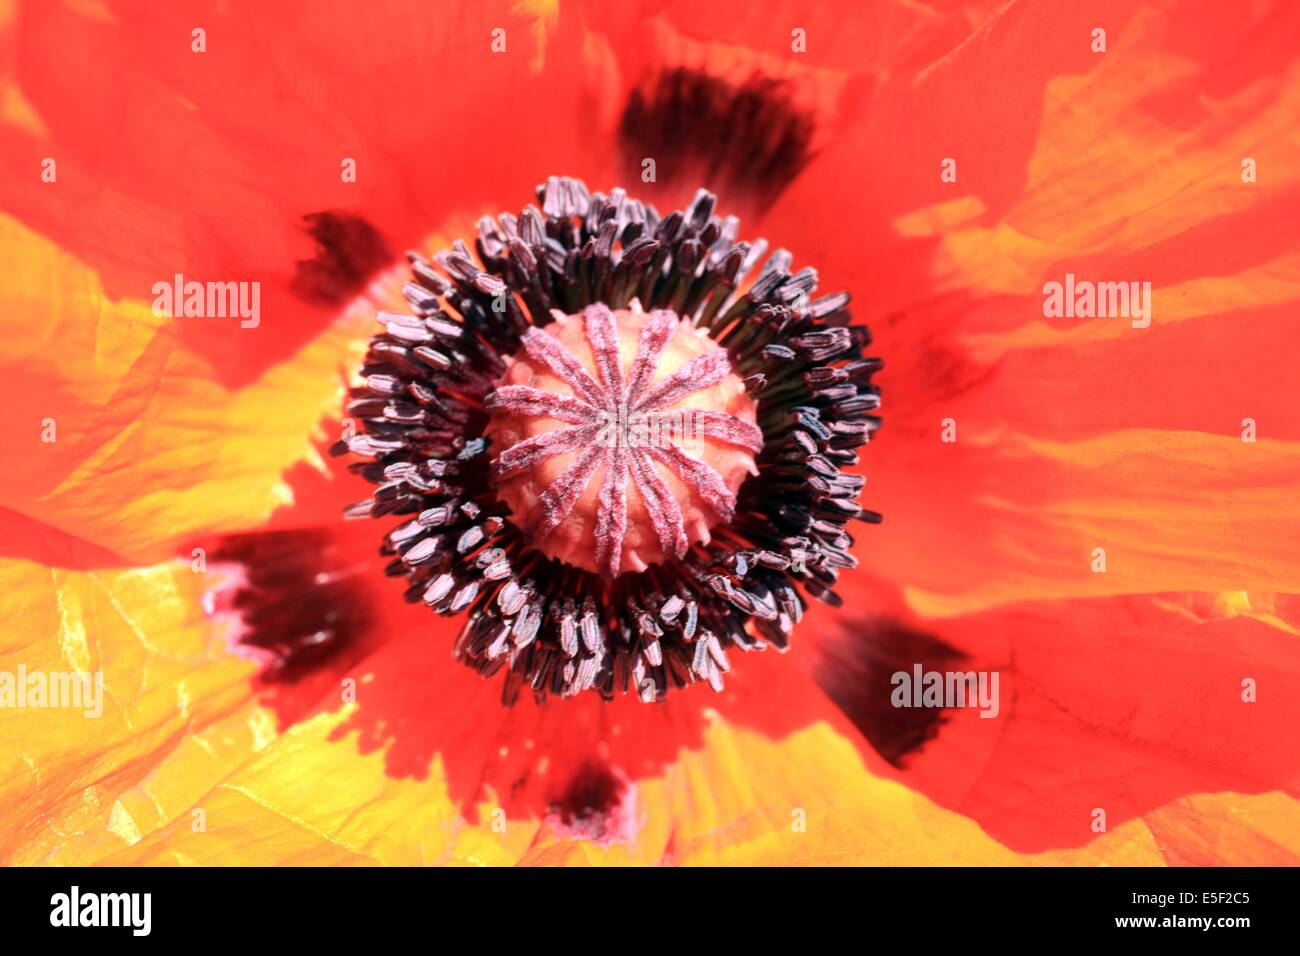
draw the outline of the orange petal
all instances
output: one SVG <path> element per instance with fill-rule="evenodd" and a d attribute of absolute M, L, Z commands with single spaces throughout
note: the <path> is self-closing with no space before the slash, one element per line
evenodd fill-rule
<path fill-rule="evenodd" d="M 943 12 L 926 7 L 878 0 L 863 6 L 860 0 L 807 6 L 787 3 L 703 7 L 688 3 L 573 3 L 589 29 L 583 60 L 587 97 L 593 101 L 598 124 L 619 136 L 594 137 L 590 149 L 616 171 L 616 180 L 637 185 L 637 194 L 662 208 L 684 205 L 700 185 L 720 193 L 722 214 L 739 214 L 753 229 L 768 205 L 813 158 L 834 143 L 842 130 L 859 120 L 874 94 L 890 77 L 909 76 L 958 46 L 989 13 L 977 8 Z M 655 159 L 655 175 L 647 184 L 645 161 Z"/>
<path fill-rule="evenodd" d="M 1010 3 L 952 53 L 921 73 L 876 90 L 871 109 L 810 167 L 770 214 L 786 246 L 813 251 L 827 285 L 850 288 L 885 360 L 882 444 L 864 457 L 867 505 L 886 516 L 860 553 L 873 572 L 905 586 L 917 610 L 956 614 L 1015 599 L 1196 589 L 1296 590 L 1296 546 L 1288 534 L 1300 415 L 1288 389 L 1299 336 L 1290 318 L 1300 297 L 1300 267 L 1285 226 L 1300 212 L 1300 149 L 1289 131 L 1300 102 L 1300 65 L 1293 53 L 1300 11 L 1278 5 L 1243 15 L 1225 10 L 1169 11 L 1120 3 L 1056 8 Z M 1087 280 L 1151 282 L 1152 325 L 1135 329 L 1128 318 L 1046 319 L 1042 286 L 1071 272 Z M 852 227 L 854 242 L 826 242 L 827 217 L 807 214 L 836 195 L 832 233 Z M 1245 157 L 1270 172 L 1255 182 L 1242 181 Z M 1106 574 L 1090 571 L 1095 548 L 1107 551 Z M 1106 53 L 1090 50 L 1096 26 L 1107 31 Z M 940 180 L 943 159 L 956 160 L 956 182 Z M 1259 443 L 1240 441 L 1247 418 L 1255 422 Z M 950 420 L 957 442 L 942 440 Z"/>
<path fill-rule="evenodd" d="M 1222 590 L 1300 591 L 1300 539 L 1290 531 L 1300 518 L 1294 487 L 1300 468 L 1300 443 L 1273 439 L 1250 444 L 1235 436 L 1135 428 L 1070 442 L 1031 438 L 1005 429 L 981 433 L 973 426 L 959 424 L 958 441 L 950 445 L 933 438 L 880 446 L 869 471 L 867 503 L 887 515 L 883 524 L 865 536 L 870 545 L 860 553 L 866 569 L 903 586 L 911 606 L 925 615 L 952 615 L 1017 600 L 1169 591 Z"/>
<path fill-rule="evenodd" d="M 267 324 L 252 336 L 219 324 L 181 329 L 181 339 L 227 385 L 244 384 L 296 352 L 333 317 L 300 287 L 315 257 L 341 251 L 327 243 L 318 249 L 304 231 L 304 216 L 325 211 L 364 217 L 381 245 L 398 254 L 453 211 L 531 194 L 533 186 L 553 173 L 587 174 L 586 118 L 577 97 L 579 33 L 558 34 L 554 3 L 493 0 L 435 16 L 419 3 L 319 6 L 292 2 L 233 7 L 214 1 L 160 9 L 92 3 L 72 5 L 28 4 L 0 25 L 0 42 L 21 53 L 0 63 L 0 115 L 6 147 L 0 159 L 0 207 L 95 269 L 112 299 L 143 298 L 154 283 L 180 273 L 196 281 L 261 281 Z M 57 162 L 57 182 L 40 181 L 45 158 Z M 504 31 L 505 53 L 494 52 L 495 30 Z M 488 127 L 493 132 L 473 149 L 466 143 Z M 196 29 L 204 30 L 205 51 L 194 52 Z M 355 177 L 344 177 L 346 160 L 355 162 Z M 360 293 L 364 276 L 347 291 Z"/>
<path fill-rule="evenodd" d="M 822 642 L 825 659 L 816 674 L 869 738 L 887 750 L 889 742 L 907 742 L 892 753 L 895 777 L 949 809 L 967 815 L 999 842 L 1022 853 L 1044 853 L 1099 844 L 1098 820 L 1108 834 L 1134 821 L 1149 828 L 1166 863 L 1294 865 L 1300 857 L 1300 653 L 1296 652 L 1297 622 L 1287 600 L 1264 594 L 1229 593 L 1023 603 L 942 621 L 845 619 L 839 637 Z M 998 674 L 995 708 L 891 709 L 895 672 L 911 673 L 917 664 L 925 671 Z"/>

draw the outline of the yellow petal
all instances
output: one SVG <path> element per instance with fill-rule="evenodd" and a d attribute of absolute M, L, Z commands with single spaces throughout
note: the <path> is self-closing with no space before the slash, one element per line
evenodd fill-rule
<path fill-rule="evenodd" d="M 81 572 L 53 569 L 27 562 L 0 560 L 0 674 L 52 686 L 53 675 L 89 676 L 77 698 L 70 683 L 62 702 L 81 706 L 20 706 L 0 706 L 0 809 L 0 861 L 11 864 L 90 864 L 175 819 L 188 826 L 192 801 L 274 736 L 271 716 L 252 703 L 249 679 L 253 665 L 233 657 L 201 616 L 200 597 L 206 578 L 178 562 L 148 568 Z"/>

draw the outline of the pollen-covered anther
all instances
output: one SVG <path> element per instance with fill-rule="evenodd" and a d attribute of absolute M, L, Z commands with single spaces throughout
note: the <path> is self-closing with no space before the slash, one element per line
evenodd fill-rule
<path fill-rule="evenodd" d="M 521 349 L 485 403 L 491 415 L 485 434 L 500 451 L 492 463 L 497 493 L 532 544 L 548 556 L 611 577 L 684 556 L 689 545 L 709 543 L 711 526 L 734 517 L 737 490 L 745 478 L 756 473 L 755 456 L 763 448 L 763 434 L 756 424 L 756 403 L 731 367 L 725 348 L 668 309 L 644 312 L 635 298 L 630 308 L 613 310 L 597 302 L 576 315 L 556 314 L 554 323 L 526 331 Z"/>

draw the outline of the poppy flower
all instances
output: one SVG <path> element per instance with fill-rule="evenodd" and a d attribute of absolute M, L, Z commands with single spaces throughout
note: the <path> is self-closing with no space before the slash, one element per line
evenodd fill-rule
<path fill-rule="evenodd" d="M 416 4 L 25 4 L 0 12 L 0 240 L 5 331 L 0 666 L 15 704 L 2 707 L 0 859 L 10 863 L 221 864 L 1098 864 L 1297 863 L 1300 674 L 1293 319 L 1300 283 L 1295 241 L 1300 12 L 1285 3 L 1169 9 L 1144 3 L 596 4 L 563 1 L 426 8 Z M 1047 289 L 1136 282 L 1131 316 L 1049 308 Z M 909 706 L 930 673 L 980 675 L 981 706 Z M 701 427 L 692 453 L 623 443 L 684 408 Z M 49 706 L 59 677 L 81 706 Z M 241 292 L 213 316 L 206 293 Z"/>

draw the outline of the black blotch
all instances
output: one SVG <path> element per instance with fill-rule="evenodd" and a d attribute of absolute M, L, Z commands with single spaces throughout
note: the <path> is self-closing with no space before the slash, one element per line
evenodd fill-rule
<path fill-rule="evenodd" d="M 292 287 L 296 295 L 313 304 L 334 307 L 343 305 L 362 291 L 374 275 L 393 261 L 393 257 L 381 234 L 364 218 L 350 213 L 335 211 L 323 211 L 305 215 L 306 231 L 318 243 L 314 258 L 298 261 Z"/>
<path fill-rule="evenodd" d="M 883 758 L 900 770 L 910 757 L 936 736 L 948 716 L 944 708 L 892 707 L 892 675 L 900 671 L 911 673 L 914 665 L 920 663 L 925 671 L 963 670 L 967 656 L 932 635 L 912 630 L 899 622 L 887 619 L 868 619 L 846 629 L 838 640 L 826 642 L 823 658 L 814 669 L 814 678 Z"/>
<path fill-rule="evenodd" d="M 372 621 L 362 576 L 351 566 L 344 551 L 325 528 L 250 533 L 224 538 L 209 560 L 240 564 L 245 576 L 229 607 L 240 615 L 245 626 L 239 643 L 272 652 L 275 659 L 261 677 L 270 682 L 294 682 L 335 657 L 345 648 L 356 642 Z"/>
<path fill-rule="evenodd" d="M 643 158 L 655 158 L 658 181 L 693 179 L 724 195 L 749 195 L 760 211 L 770 205 L 812 158 L 811 145 L 815 124 L 812 115 L 796 106 L 785 83 L 757 73 L 738 87 L 694 69 L 678 68 L 660 73 L 646 88 L 633 91 L 625 105 L 620 126 L 620 144 L 631 178 L 639 178 Z"/>
<path fill-rule="evenodd" d="M 586 831 L 591 831 L 597 836 L 603 834 L 606 819 L 621 801 L 626 784 L 612 773 L 604 763 L 588 761 L 578 769 L 559 798 L 552 801 L 550 809 L 564 825 Z"/>

